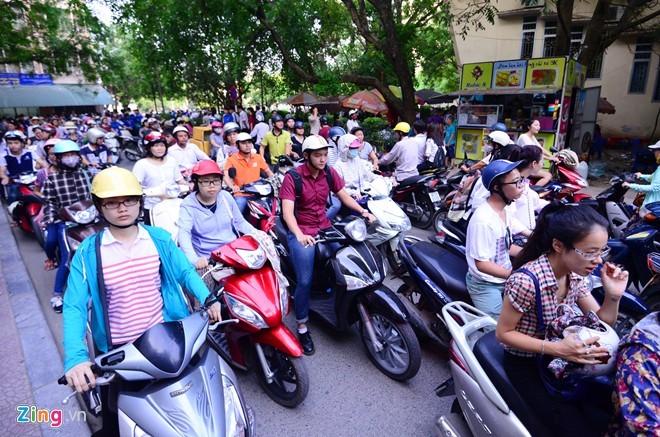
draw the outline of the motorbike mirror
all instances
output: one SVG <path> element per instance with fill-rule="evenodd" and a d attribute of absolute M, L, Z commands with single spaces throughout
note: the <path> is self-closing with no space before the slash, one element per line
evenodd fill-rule
<path fill-rule="evenodd" d="M 549 152 L 556 153 L 558 152 L 558 149 L 554 147 L 551 147 L 549 150 L 551 151 Z"/>
<path fill-rule="evenodd" d="M 235 168 L 234 167 L 230 167 L 228 171 L 229 176 L 231 179 L 235 179 L 237 174 L 237 172 Z"/>

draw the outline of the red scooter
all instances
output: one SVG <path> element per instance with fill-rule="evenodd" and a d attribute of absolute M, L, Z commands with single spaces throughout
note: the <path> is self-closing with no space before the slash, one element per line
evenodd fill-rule
<path fill-rule="evenodd" d="M 287 407 L 295 407 L 305 400 L 309 387 L 309 376 L 307 368 L 302 358 L 303 350 L 297 338 L 283 322 L 283 317 L 289 312 L 289 296 L 285 286 L 278 281 L 277 274 L 268 261 L 265 251 L 252 236 L 243 236 L 211 253 L 211 263 L 215 265 L 205 274 L 211 274 L 218 283 L 216 294 L 223 305 L 223 318 L 237 319 L 238 323 L 222 325 L 215 329 L 210 329 L 206 337 L 210 346 L 235 367 L 245 370 L 258 363 L 261 368 L 257 373 L 262 387 L 275 402 Z"/>
<path fill-rule="evenodd" d="M 43 247 L 45 243 L 45 234 L 42 225 L 44 199 L 34 193 L 34 183 L 36 179 L 36 172 L 27 172 L 12 178 L 12 183 L 19 184 L 17 201 L 8 206 L 8 210 L 10 214 L 17 223 L 19 228 L 28 233 L 33 233 L 39 244 Z"/>

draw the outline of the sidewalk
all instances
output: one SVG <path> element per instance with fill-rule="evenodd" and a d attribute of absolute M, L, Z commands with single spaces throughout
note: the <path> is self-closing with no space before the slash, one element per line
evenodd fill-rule
<path fill-rule="evenodd" d="M 31 281 L 20 255 L 4 210 L 0 215 L 0 239 L 3 243 L 0 252 L 0 331 L 2 335 L 0 359 L 0 421 L 2 428 L 0 435 L 15 436 L 68 436 L 85 437 L 91 434 L 85 421 L 81 420 L 80 407 L 75 397 L 65 406 L 61 401 L 72 391 L 67 387 L 58 385 L 57 380 L 63 373 L 63 364 L 39 303 Z M 19 423 L 20 409 L 25 409 L 24 423 Z M 38 409 L 41 423 L 36 423 Z"/>

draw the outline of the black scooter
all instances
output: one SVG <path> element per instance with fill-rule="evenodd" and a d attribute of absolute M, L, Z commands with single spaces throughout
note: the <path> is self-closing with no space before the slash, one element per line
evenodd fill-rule
<path fill-rule="evenodd" d="M 421 362 L 420 345 L 410 324 L 408 312 L 395 293 L 382 284 L 385 276 L 384 260 L 377 249 L 365 240 L 367 233 L 366 225 L 362 219 L 351 216 L 335 223 L 333 227 L 320 231 L 315 245 L 315 261 L 309 310 L 334 329 L 344 331 L 355 323 L 359 323 L 359 332 L 371 360 L 378 369 L 390 378 L 401 381 L 407 380 L 417 375 Z M 290 291 L 293 296 L 295 287 L 296 277 L 287 241 L 287 231 L 282 220 L 279 216 L 275 224 L 276 243 L 282 262 L 282 270 L 291 285 Z"/>

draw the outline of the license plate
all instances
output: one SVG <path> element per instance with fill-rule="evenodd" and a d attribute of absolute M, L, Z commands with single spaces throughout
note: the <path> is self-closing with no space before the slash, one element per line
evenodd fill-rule
<path fill-rule="evenodd" d="M 430 191 L 429 194 L 430 200 L 434 203 L 440 202 L 441 199 L 439 193 L 436 191 Z"/>

